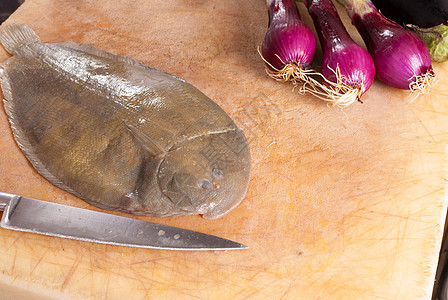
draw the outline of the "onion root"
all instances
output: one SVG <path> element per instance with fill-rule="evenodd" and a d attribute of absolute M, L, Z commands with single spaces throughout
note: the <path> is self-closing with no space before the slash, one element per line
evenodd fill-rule
<path fill-rule="evenodd" d="M 410 78 L 410 80 L 414 80 L 409 84 L 409 88 L 411 92 L 410 96 L 415 95 L 415 97 L 410 101 L 412 102 L 417 99 L 420 95 L 426 94 L 438 81 L 435 74 L 431 71 L 429 71 L 421 75 L 415 75 Z"/>
<path fill-rule="evenodd" d="M 334 73 L 336 78 L 336 82 L 331 81 L 326 78 L 319 72 L 312 69 L 304 69 L 300 66 L 300 62 L 296 63 L 286 63 L 282 62 L 284 66 L 280 69 L 274 68 L 262 55 L 258 47 L 258 52 L 262 59 L 266 65 L 265 70 L 268 76 L 277 81 L 284 82 L 293 82 L 294 88 L 299 87 L 298 91 L 302 94 L 309 93 L 322 100 L 327 101 L 334 106 L 345 108 L 357 101 L 362 102 L 360 98 L 365 89 L 361 86 L 357 86 L 355 87 L 347 83 L 345 76 L 341 74 L 338 64 L 335 70 L 331 69 Z"/>

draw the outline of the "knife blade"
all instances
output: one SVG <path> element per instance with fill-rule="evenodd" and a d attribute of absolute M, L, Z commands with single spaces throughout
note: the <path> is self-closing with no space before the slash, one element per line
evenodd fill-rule
<path fill-rule="evenodd" d="M 43 201 L 6 193 L 0 192 L 0 211 L 4 210 L 0 224 L 2 228 L 85 241 L 123 246 L 170 250 L 225 250 L 244 249 L 248 247 L 230 240 L 194 231 L 139 220 L 120 216 Z"/>

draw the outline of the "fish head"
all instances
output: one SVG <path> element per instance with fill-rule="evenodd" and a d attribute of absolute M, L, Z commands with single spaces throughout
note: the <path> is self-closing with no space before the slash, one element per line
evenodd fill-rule
<path fill-rule="evenodd" d="M 191 214 L 202 214 L 204 218 L 214 219 L 222 216 L 230 211 L 240 203 L 246 195 L 249 183 L 251 167 L 251 159 L 248 144 L 244 134 L 241 130 L 236 129 L 217 133 L 212 133 L 188 139 L 180 143 L 166 154 L 159 168 L 158 175 L 158 181 L 161 192 L 181 211 Z"/>

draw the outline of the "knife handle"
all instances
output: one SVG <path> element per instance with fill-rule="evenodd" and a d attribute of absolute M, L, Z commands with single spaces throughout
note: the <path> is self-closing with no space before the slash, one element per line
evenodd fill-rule
<path fill-rule="evenodd" d="M 0 210 L 4 210 L 9 204 L 11 200 L 15 197 L 17 196 L 12 194 L 1 192 L 0 193 Z"/>

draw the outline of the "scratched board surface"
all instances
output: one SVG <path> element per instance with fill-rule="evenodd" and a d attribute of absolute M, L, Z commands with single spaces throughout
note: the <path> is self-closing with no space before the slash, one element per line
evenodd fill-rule
<path fill-rule="evenodd" d="M 171 218 L 131 217 L 199 231 L 231 239 L 249 246 L 249 250 L 222 252 L 181 252 L 146 250 L 94 244 L 0 229 L 2 252 L 0 256 L 0 296 L 22 299 L 62 298 L 79 299 L 133 299 L 163 298 L 236 299 L 250 298 L 327 299 L 430 299 L 446 209 L 447 148 L 448 136 L 448 64 L 434 64 L 440 82 L 433 91 L 411 103 L 407 92 L 394 89 L 376 81 L 364 98 L 364 104 L 357 103 L 341 111 L 311 96 L 298 94 L 290 85 L 276 82 L 267 77 L 257 51 L 267 27 L 267 12 L 264 0 L 237 1 L 199 0 L 106 1 L 28 0 L 6 23 L 24 23 L 32 27 L 45 42 L 73 41 L 93 45 L 116 54 L 130 56 L 148 65 L 183 78 L 197 87 L 220 105 L 247 134 L 253 159 L 253 173 L 247 197 L 234 211 L 218 220 L 206 220 L 198 216 Z M 0 111 L 0 191 L 95 210 L 99 210 L 52 185 L 34 170 L 14 142 L 3 107 Z M 355 41 L 362 42 L 342 10 L 339 11 Z M 303 9 L 303 4 L 299 4 L 304 20 L 311 24 Z M 7 59 L 8 54 L 1 48 L 0 61 Z"/>

